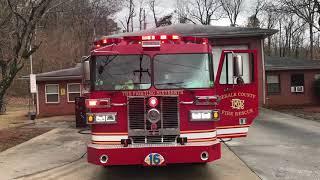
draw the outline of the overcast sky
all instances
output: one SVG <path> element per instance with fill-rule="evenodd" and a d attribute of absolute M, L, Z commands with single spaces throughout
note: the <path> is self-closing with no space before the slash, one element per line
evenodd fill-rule
<path fill-rule="evenodd" d="M 162 16 L 173 12 L 176 7 L 176 0 L 157 0 L 156 3 L 156 9 L 157 17 L 162 17 Z M 237 20 L 237 24 L 240 25 L 245 25 L 246 23 L 249 12 L 250 3 L 249 2 L 254 0 L 244 0 L 243 8 L 244 10 L 239 16 Z M 145 7 L 147 15 L 147 28 L 154 27 L 154 22 L 152 14 L 148 6 L 147 5 L 148 0 L 144 0 Z M 115 15 L 115 19 L 119 26 L 119 27 L 123 28 L 123 27 L 120 22 L 121 19 L 124 23 L 125 16 L 127 16 L 128 12 L 128 8 L 122 8 L 124 9 Z M 140 4 L 139 3 L 140 0 L 133 0 L 136 2 L 135 5 L 136 17 L 134 17 L 134 22 L 135 20 L 134 26 L 135 30 L 138 30 L 139 27 L 138 16 Z M 226 26 L 230 26 L 230 22 L 228 18 L 223 18 L 218 21 L 212 21 L 212 25 Z"/>

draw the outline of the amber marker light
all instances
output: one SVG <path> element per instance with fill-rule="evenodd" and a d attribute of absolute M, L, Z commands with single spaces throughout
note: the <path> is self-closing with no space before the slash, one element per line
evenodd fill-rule
<path fill-rule="evenodd" d="M 87 122 L 89 123 L 93 123 L 94 121 L 94 115 L 91 114 L 87 116 Z"/>

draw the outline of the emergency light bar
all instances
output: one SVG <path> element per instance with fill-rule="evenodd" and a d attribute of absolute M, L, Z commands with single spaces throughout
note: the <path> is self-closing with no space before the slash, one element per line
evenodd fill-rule
<path fill-rule="evenodd" d="M 144 35 L 146 36 L 141 36 L 141 40 L 143 41 L 154 40 L 179 40 L 180 38 L 180 36 L 176 35 Z M 129 39 L 131 38 L 129 37 L 128 37 Z"/>
<path fill-rule="evenodd" d="M 116 44 L 124 43 L 124 45 L 133 44 L 141 44 L 142 47 L 145 48 L 160 47 L 162 43 L 163 44 L 179 44 L 183 43 L 187 44 L 191 43 L 196 44 L 208 44 L 208 39 L 206 38 L 195 37 L 189 36 L 181 36 L 172 34 L 170 35 L 162 34 L 164 35 L 154 35 L 134 36 L 127 36 L 119 38 L 106 38 L 96 41 L 93 43 L 94 45 L 93 49 L 95 49 L 109 45 Z"/>
<path fill-rule="evenodd" d="M 94 48 L 93 46 L 94 49 L 109 45 L 114 44 L 118 44 L 123 40 L 120 38 L 106 38 L 104 39 L 103 39 L 96 41 L 92 44 L 94 44 Z"/>

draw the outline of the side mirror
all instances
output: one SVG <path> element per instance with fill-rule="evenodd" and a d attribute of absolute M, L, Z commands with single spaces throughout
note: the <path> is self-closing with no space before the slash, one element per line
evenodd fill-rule
<path fill-rule="evenodd" d="M 233 76 L 235 77 L 239 77 L 243 76 L 243 60 L 241 56 L 242 55 L 234 55 L 233 58 Z"/>
<path fill-rule="evenodd" d="M 90 81 L 90 61 L 87 59 L 83 61 L 82 64 L 82 69 L 83 79 L 85 82 Z"/>

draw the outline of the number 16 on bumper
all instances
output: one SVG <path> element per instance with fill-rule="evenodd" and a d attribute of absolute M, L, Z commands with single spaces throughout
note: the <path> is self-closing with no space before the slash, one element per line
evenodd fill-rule
<path fill-rule="evenodd" d="M 164 163 L 165 160 L 164 160 L 163 156 L 157 153 L 151 153 L 145 157 L 145 160 L 144 160 L 147 165 L 152 166 L 158 166 Z"/>

